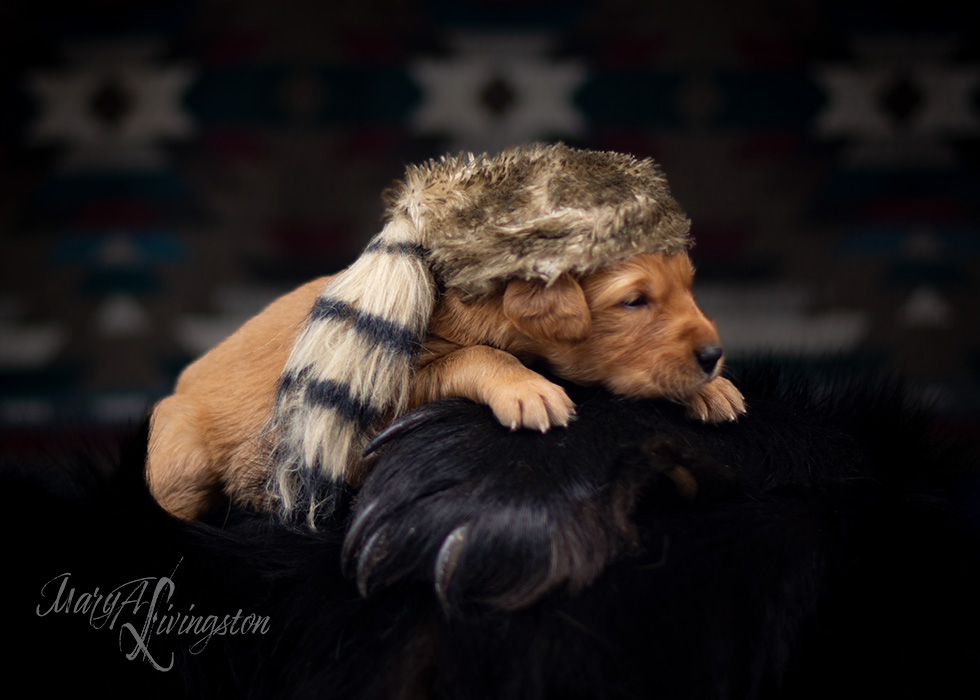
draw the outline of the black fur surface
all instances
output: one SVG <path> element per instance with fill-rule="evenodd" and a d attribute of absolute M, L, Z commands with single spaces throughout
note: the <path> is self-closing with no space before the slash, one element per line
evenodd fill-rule
<path fill-rule="evenodd" d="M 508 433 L 485 407 L 451 400 L 410 415 L 379 439 L 377 465 L 357 495 L 341 494 L 335 517 L 315 533 L 273 523 L 267 517 L 233 509 L 206 523 L 183 524 L 166 516 L 149 498 L 141 480 L 145 435 L 136 430 L 128 444 L 49 457 L 20 458 L 5 465 L 0 484 L 5 545 L 2 612 L 14 652 L 4 660 L 8 683 L 28 682 L 35 697 L 89 689 L 105 697 L 553 698 L 714 697 L 976 697 L 980 656 L 980 548 L 975 518 L 977 475 L 965 451 L 939 446 L 893 387 L 857 379 L 817 386 L 801 376 L 760 365 L 737 377 L 750 411 L 735 425 L 707 426 L 686 420 L 672 404 L 618 400 L 602 392 L 570 388 L 579 415 L 568 430 Z M 211 636 L 174 628 L 138 638 L 151 606 L 149 596 L 102 619 L 79 602 L 143 580 L 159 592 L 156 624 L 185 615 L 267 618 L 266 630 Z M 61 582 L 76 591 L 71 607 L 51 609 Z"/>

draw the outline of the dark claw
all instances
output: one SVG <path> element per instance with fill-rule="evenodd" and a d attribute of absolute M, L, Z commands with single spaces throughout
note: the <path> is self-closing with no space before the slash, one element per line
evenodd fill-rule
<path fill-rule="evenodd" d="M 457 565 L 466 543 L 469 527 L 465 525 L 454 529 L 445 539 L 436 558 L 434 577 L 435 590 L 438 598 L 447 616 L 451 610 L 448 594 Z"/>
<path fill-rule="evenodd" d="M 368 582 L 372 573 L 377 565 L 386 557 L 386 538 L 383 531 L 378 531 L 371 536 L 360 551 L 357 564 L 356 579 L 358 590 L 362 597 L 367 597 L 369 590 Z"/>
<path fill-rule="evenodd" d="M 349 527 L 343 546 L 342 557 L 344 562 L 352 561 L 354 554 L 354 549 L 360 544 L 362 530 L 369 524 L 369 516 L 377 505 L 377 501 L 374 501 L 361 508 L 356 509 L 359 511 Z"/>

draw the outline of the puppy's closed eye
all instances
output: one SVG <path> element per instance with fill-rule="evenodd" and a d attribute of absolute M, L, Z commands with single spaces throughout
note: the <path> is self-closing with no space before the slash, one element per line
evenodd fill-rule
<path fill-rule="evenodd" d="M 649 299 L 643 294 L 636 294 L 628 297 L 620 303 L 624 308 L 634 309 L 646 308 L 650 303 Z"/>

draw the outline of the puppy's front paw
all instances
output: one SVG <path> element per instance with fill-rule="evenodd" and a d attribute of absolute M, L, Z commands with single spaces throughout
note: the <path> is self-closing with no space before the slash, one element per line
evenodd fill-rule
<path fill-rule="evenodd" d="M 746 413 L 746 406 L 743 396 L 730 380 L 721 377 L 717 377 L 704 385 L 694 397 L 687 404 L 689 417 L 695 418 L 705 422 L 714 423 L 729 421 L 735 421 L 739 415 Z"/>
<path fill-rule="evenodd" d="M 553 426 L 567 426 L 575 412 L 574 404 L 563 389 L 535 373 L 530 373 L 526 376 L 492 387 L 487 393 L 487 402 L 499 422 L 512 430 L 526 428 L 546 432 Z"/>

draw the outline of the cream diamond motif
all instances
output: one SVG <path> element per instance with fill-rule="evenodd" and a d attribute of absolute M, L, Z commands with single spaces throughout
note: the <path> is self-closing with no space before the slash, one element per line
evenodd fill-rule
<path fill-rule="evenodd" d="M 194 133 L 193 119 L 182 109 L 181 99 L 194 76 L 189 67 L 157 64 L 153 59 L 155 46 L 149 45 L 103 45 L 77 50 L 70 55 L 70 66 L 60 71 L 38 72 L 31 77 L 30 87 L 40 103 L 40 116 L 33 128 L 33 137 L 37 142 L 67 145 L 68 152 L 64 166 L 71 168 L 99 167 L 154 168 L 165 165 L 165 158 L 159 146 L 162 141 L 185 139 Z"/>
<path fill-rule="evenodd" d="M 573 104 L 574 91 L 584 82 L 586 71 L 582 62 L 550 58 L 550 39 L 546 36 L 506 35 L 456 35 L 453 40 L 456 50 L 454 57 L 446 59 L 419 59 L 411 67 L 411 73 L 423 88 L 424 101 L 414 116 L 413 125 L 417 132 L 443 134 L 452 139 L 457 150 L 494 151 L 507 146 L 552 136 L 575 137 L 584 131 L 585 121 Z"/>
<path fill-rule="evenodd" d="M 949 56 L 955 47 L 951 41 L 918 41 L 901 37 L 890 41 L 863 41 L 856 46 L 858 57 L 853 63 L 823 65 L 815 70 L 814 79 L 827 92 L 827 104 L 815 121 L 815 130 L 826 138 L 841 138 L 847 141 L 845 157 L 850 165 L 860 167 L 951 167 L 958 156 L 947 140 L 951 138 L 975 138 L 980 135 L 980 118 L 973 97 L 980 82 L 980 65 L 955 63 Z"/>

